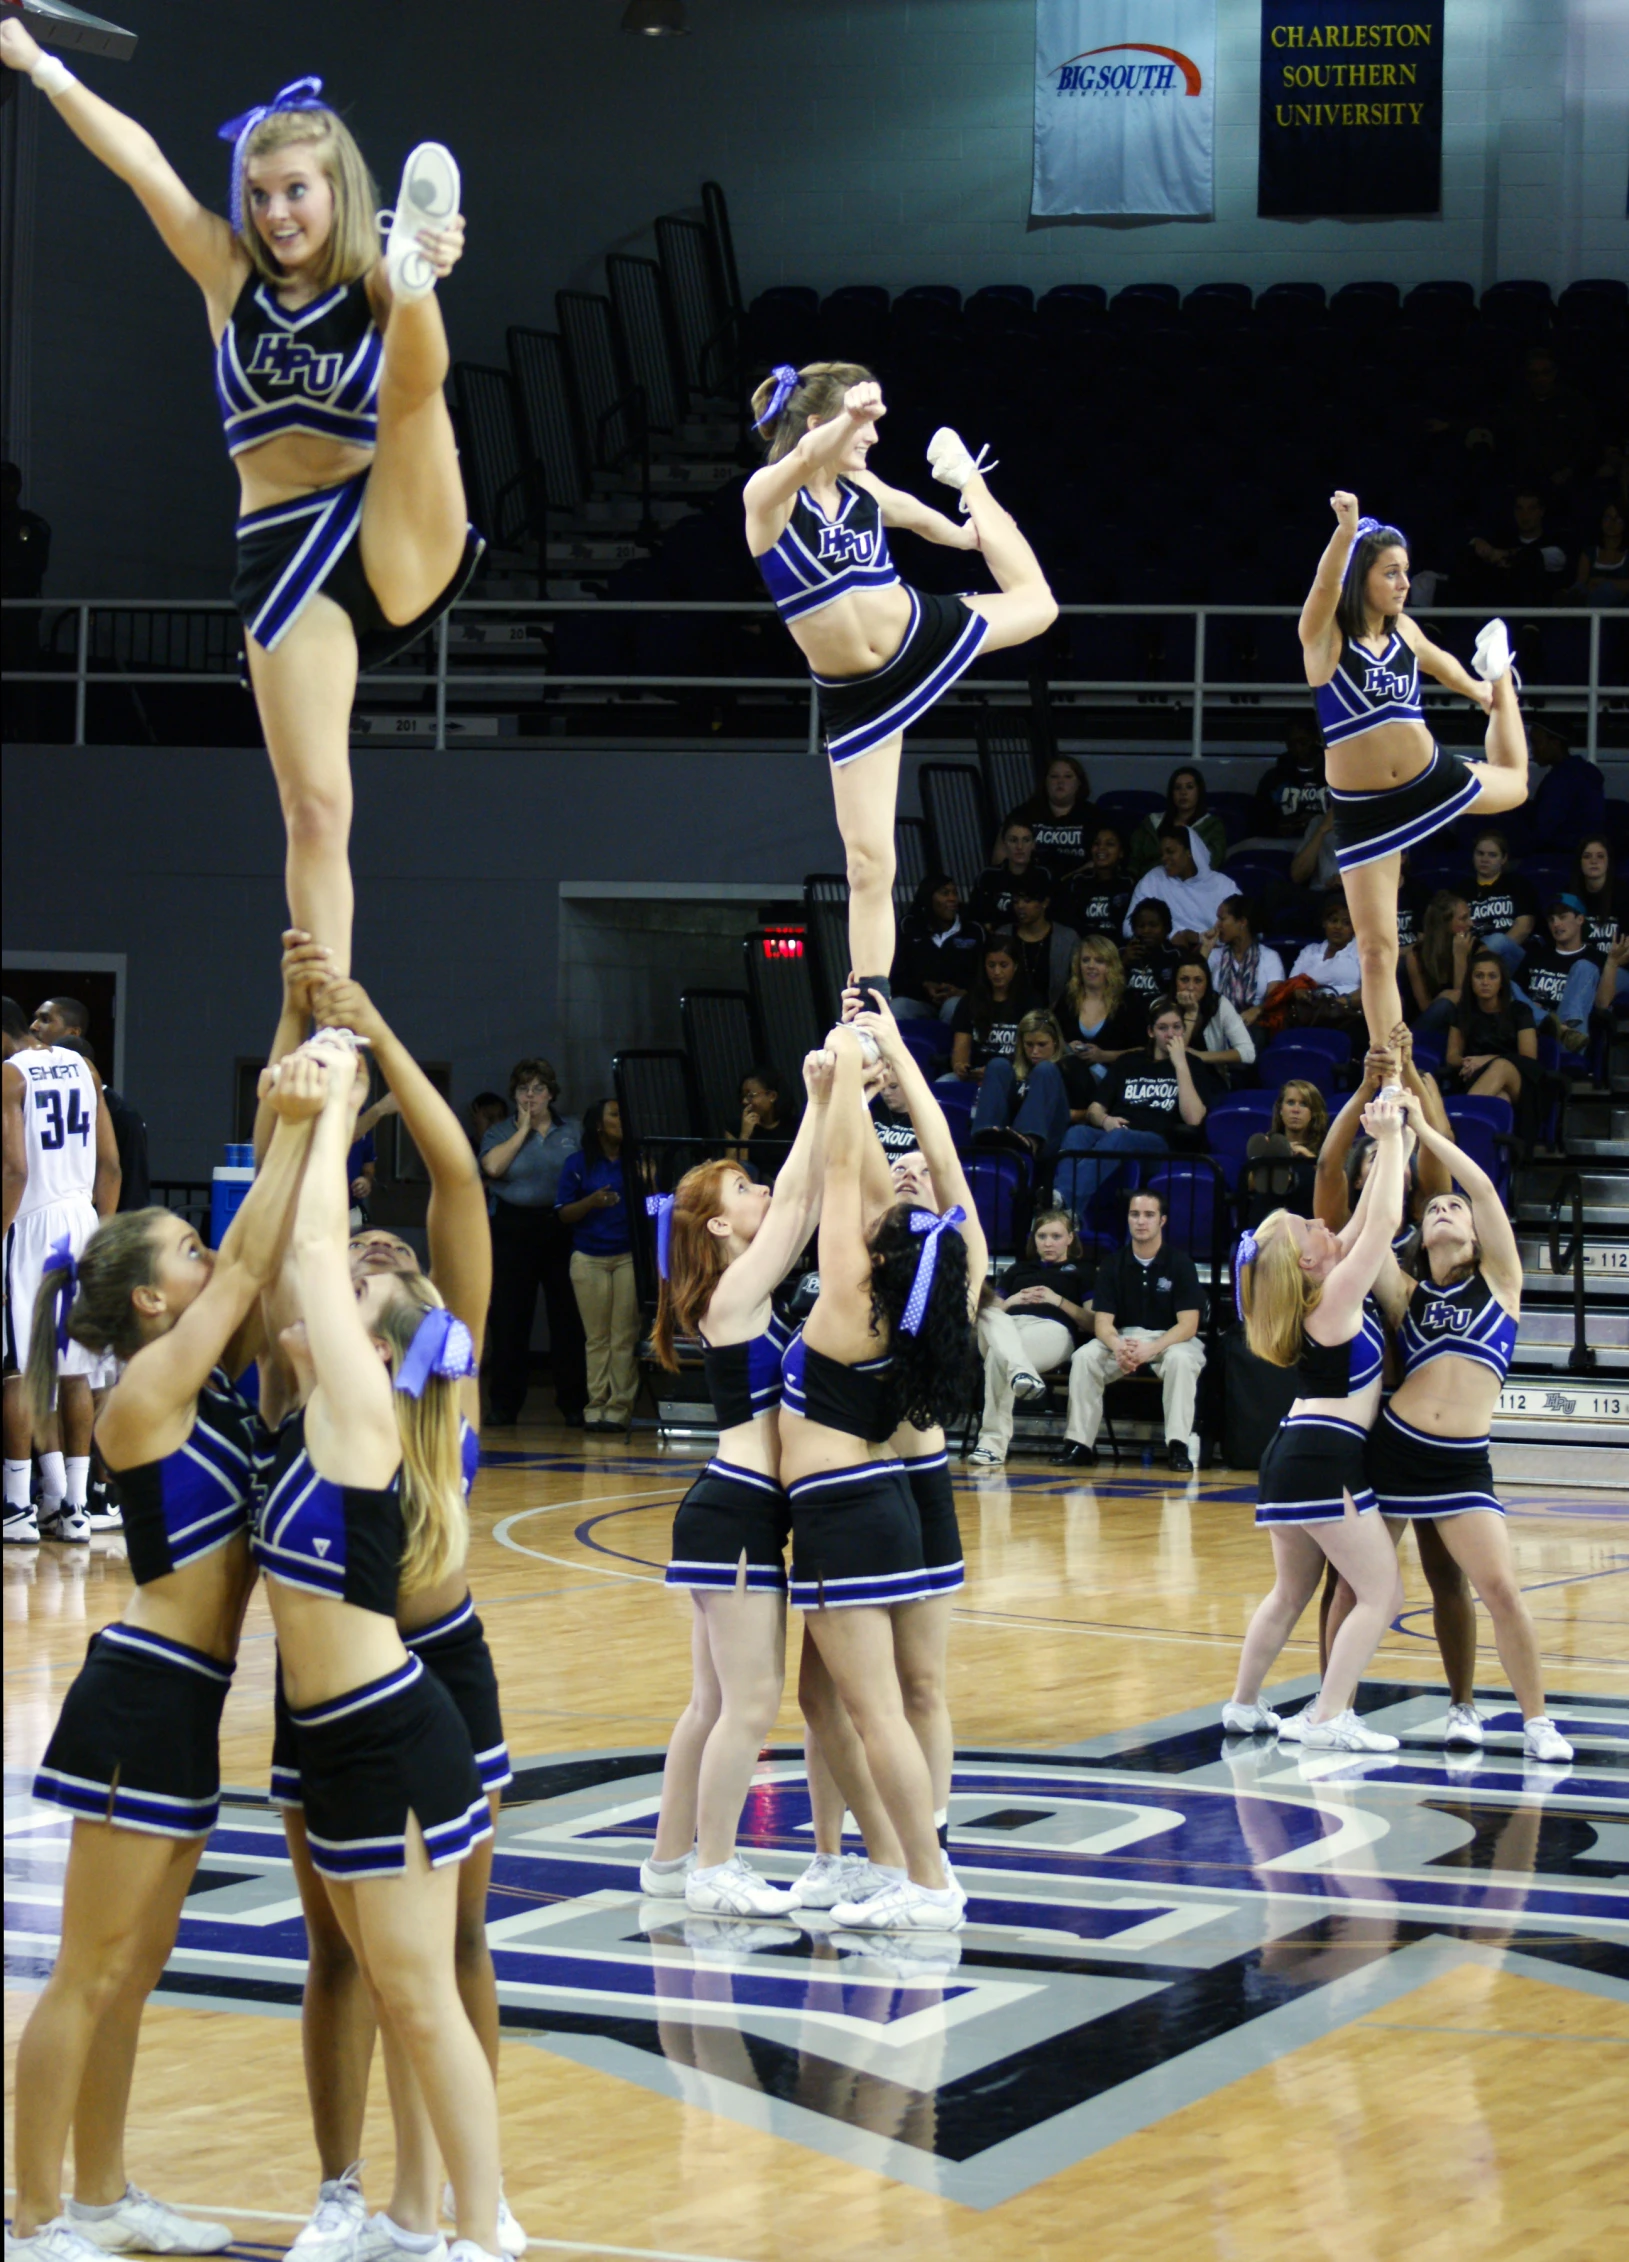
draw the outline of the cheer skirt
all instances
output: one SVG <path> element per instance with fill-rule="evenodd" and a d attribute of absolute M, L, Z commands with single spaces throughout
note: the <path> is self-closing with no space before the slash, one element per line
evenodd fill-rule
<path fill-rule="evenodd" d="M 958 597 L 906 588 L 912 615 L 897 652 L 879 668 L 864 676 L 830 679 L 810 672 L 816 690 L 824 747 L 833 765 L 842 766 L 865 755 L 914 723 L 956 682 L 977 656 L 989 623 Z"/>
<path fill-rule="evenodd" d="M 915 1504 L 920 1527 L 924 1564 L 937 1594 L 958 1591 L 965 1583 L 962 1543 L 947 1453 L 942 1449 L 938 1454 L 904 1459 L 901 1464 Z"/>
<path fill-rule="evenodd" d="M 222 1709 L 233 1678 L 233 1667 L 164 1637 L 119 1621 L 92 1636 L 84 1665 L 68 1692 L 33 1785 L 34 1796 L 88 1820 L 183 1840 L 209 1835 L 220 1808 L 219 1732 Z"/>
<path fill-rule="evenodd" d="M 399 1875 L 405 1867 L 409 1817 L 417 1817 L 431 1867 L 461 1861 L 493 1832 L 490 1815 L 466 1729 L 449 1692 L 413 1657 L 381 1678 L 303 1712 L 290 1709 L 308 1845 L 319 1873 L 343 1881 Z"/>
<path fill-rule="evenodd" d="M 745 1587 L 752 1592 L 784 1592 L 788 1584 L 783 1555 L 791 1526 L 791 1507 L 784 1489 L 768 1476 L 714 1459 L 688 1490 L 675 1515 L 671 1559 L 665 1574 L 666 1585 L 704 1591 L 731 1591 L 737 1587 L 742 1555 L 746 1557 Z"/>
<path fill-rule="evenodd" d="M 1342 873 L 1414 847 L 1441 830 L 1476 803 L 1481 788 L 1458 754 L 1434 744 L 1430 762 L 1418 776 L 1399 785 L 1370 791 L 1345 791 L 1327 788 L 1333 811 L 1337 864 Z"/>
<path fill-rule="evenodd" d="M 939 1591 L 924 1558 L 921 1520 L 901 1465 L 896 1461 L 864 1464 L 799 1480 L 789 1488 L 792 1512 L 793 1559 L 790 1584 L 791 1602 L 804 1611 L 838 1607 L 886 1607 L 922 1600 Z"/>
<path fill-rule="evenodd" d="M 1365 1474 L 1365 1448 L 1370 1434 L 1356 1424 L 1328 1416 L 1305 1415 L 1288 1417 L 1269 1443 L 1259 1465 L 1257 1526 L 1292 1525 L 1305 1526 L 1342 1521 L 1345 1513 L 1345 1497 L 1349 1492 L 1359 1515 L 1374 1510 L 1378 1502 Z"/>
<path fill-rule="evenodd" d="M 1505 1513 L 1493 1490 L 1489 1437 L 1450 1439 L 1423 1432 L 1397 1417 L 1388 1406 L 1382 1408 L 1369 1442 L 1367 1474 L 1383 1514 L 1392 1518 L 1429 1519 L 1471 1512 Z"/>

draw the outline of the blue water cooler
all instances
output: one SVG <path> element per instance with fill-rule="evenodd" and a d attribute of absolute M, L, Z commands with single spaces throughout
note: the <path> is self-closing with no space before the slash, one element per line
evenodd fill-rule
<path fill-rule="evenodd" d="M 212 1173 L 211 1246 L 218 1250 L 232 1220 L 247 1194 L 255 1176 L 252 1143 L 228 1142 L 224 1149 L 224 1162 L 216 1165 Z"/>

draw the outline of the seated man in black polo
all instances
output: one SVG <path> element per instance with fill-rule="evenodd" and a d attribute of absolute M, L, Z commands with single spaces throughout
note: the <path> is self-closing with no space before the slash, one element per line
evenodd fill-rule
<path fill-rule="evenodd" d="M 1098 1272 L 1093 1299 L 1094 1334 L 1071 1359 L 1065 1448 L 1055 1457 L 1060 1466 L 1094 1467 L 1105 1389 L 1116 1380 L 1148 1369 L 1161 1380 L 1169 1467 L 1178 1474 L 1192 1471 L 1197 1447 L 1194 1418 L 1198 1382 L 1206 1357 L 1198 1336 L 1202 1299 L 1195 1267 L 1186 1254 L 1165 1244 L 1166 1201 L 1158 1190 L 1138 1190 L 1128 1200 L 1128 1243 L 1104 1261 Z"/>

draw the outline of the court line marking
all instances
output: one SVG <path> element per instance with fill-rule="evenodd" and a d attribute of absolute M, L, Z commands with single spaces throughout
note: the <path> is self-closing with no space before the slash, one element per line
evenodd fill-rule
<path fill-rule="evenodd" d="M 671 1482 L 660 1486 L 643 1488 L 635 1492 L 604 1496 L 589 1496 L 578 1500 L 546 1504 L 513 1513 L 494 1526 L 492 1536 L 500 1545 L 531 1558 L 576 1571 L 590 1570 L 597 1575 L 648 1584 L 665 1584 L 661 1570 L 651 1573 L 618 1571 L 597 1563 L 584 1564 L 580 1559 L 568 1559 L 530 1547 L 511 1536 L 513 1527 L 537 1516 L 575 1511 L 585 1508 L 610 1509 L 622 1504 L 654 1505 L 681 1488 Z"/>
<path fill-rule="evenodd" d="M 706 2255 L 696 2250 L 657 2250 L 591 2242 L 555 2239 L 528 2235 L 528 2249 L 634 2258 L 634 2262 L 735 2262 L 735 2258 Z M 223 2205 L 217 2207 L 199 2203 L 169 2202 L 175 2212 L 186 2215 L 269 2222 L 305 2224 L 309 2219 L 307 2215 Z M 15 2187 L 6 2186 L 5 2197 L 16 2197 Z"/>

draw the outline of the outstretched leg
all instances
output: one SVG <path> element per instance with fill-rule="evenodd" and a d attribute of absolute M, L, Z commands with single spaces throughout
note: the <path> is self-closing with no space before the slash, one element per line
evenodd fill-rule
<path fill-rule="evenodd" d="M 979 546 L 1002 593 L 995 596 L 981 595 L 969 600 L 972 609 L 980 613 L 990 624 L 982 648 L 987 653 L 1027 642 L 1047 630 L 1058 618 L 1058 607 L 1037 558 L 1012 516 L 993 498 L 981 474 L 975 473 L 961 490 L 967 511 L 979 536 Z"/>
<path fill-rule="evenodd" d="M 849 891 L 848 926 L 850 969 L 858 976 L 888 977 L 895 952 L 894 880 L 895 876 L 894 833 L 902 736 L 897 734 L 869 752 L 831 770 L 835 811 L 845 850 Z"/>
<path fill-rule="evenodd" d="M 1471 763 L 1466 766 L 1478 780 L 1480 789 L 1475 809 L 1482 816 L 1503 813 L 1522 806 L 1528 796 L 1528 744 L 1513 675 L 1508 672 L 1492 684 L 1493 700 L 1484 745 L 1486 764 Z"/>
<path fill-rule="evenodd" d="M 437 296 L 433 291 L 421 300 L 393 304 L 384 333 L 376 450 L 364 496 L 359 534 L 363 569 L 381 609 L 393 624 L 410 622 L 429 607 L 453 578 L 463 553 L 468 516 L 452 423 L 444 392 L 449 366 L 448 345 Z"/>

